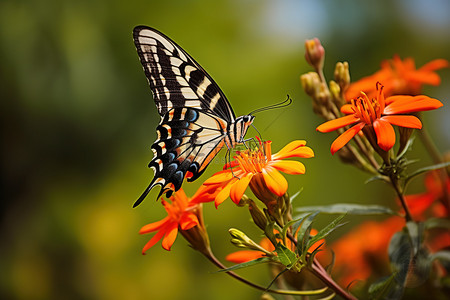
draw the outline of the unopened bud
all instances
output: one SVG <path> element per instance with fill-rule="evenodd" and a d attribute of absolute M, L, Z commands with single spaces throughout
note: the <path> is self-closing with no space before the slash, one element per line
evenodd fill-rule
<path fill-rule="evenodd" d="M 239 230 L 234 228 L 230 228 L 229 231 L 230 235 L 232 236 L 231 243 L 240 248 L 248 248 L 248 249 L 260 251 L 266 253 L 270 253 L 255 242 L 246 235 L 246 234 Z"/>
<path fill-rule="evenodd" d="M 335 81 L 331 80 L 329 84 L 329 87 L 332 98 L 337 108 L 341 108 L 345 103 L 345 101 L 341 96 L 341 89 L 340 87 Z"/>
<path fill-rule="evenodd" d="M 321 70 L 323 68 L 325 52 L 324 48 L 321 44 L 319 38 L 315 38 L 310 40 L 306 40 L 305 45 L 305 58 L 307 62 L 317 70 Z"/>
<path fill-rule="evenodd" d="M 317 99 L 320 105 L 328 106 L 328 103 L 331 97 L 331 96 L 330 92 L 325 83 L 321 83 L 320 86 L 320 88 Z"/>
<path fill-rule="evenodd" d="M 239 202 L 238 204 L 237 202 L 237 206 L 239 207 L 243 207 L 245 206 L 250 202 L 248 201 L 253 201 L 249 199 L 247 195 L 246 197 L 245 193 L 241 198 Z"/>
<path fill-rule="evenodd" d="M 251 215 L 254 222 L 260 229 L 265 230 L 266 227 L 268 222 L 266 217 L 265 215 L 254 202 L 250 200 L 252 202 L 249 202 L 249 211 Z"/>
<path fill-rule="evenodd" d="M 350 78 L 349 67 L 348 62 L 338 62 L 335 67 L 334 76 L 335 80 L 338 84 L 342 92 L 345 92 L 348 87 L 349 87 L 350 83 Z"/>
<path fill-rule="evenodd" d="M 314 99 L 316 99 L 319 91 L 320 89 L 321 82 L 320 81 L 319 75 L 315 72 L 309 72 L 300 76 L 300 78 L 302 86 L 304 90 L 308 95 Z"/>

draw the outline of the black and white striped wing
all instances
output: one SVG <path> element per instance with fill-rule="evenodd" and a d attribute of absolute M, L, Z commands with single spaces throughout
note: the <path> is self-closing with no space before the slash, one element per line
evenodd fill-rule
<path fill-rule="evenodd" d="M 214 81 L 200 65 L 188 54 L 172 40 L 160 32 L 152 28 L 144 26 L 136 26 L 133 33 L 134 40 L 140 60 L 142 64 L 152 92 L 159 114 L 163 117 L 165 113 L 172 108 L 191 107 L 199 109 L 203 111 L 209 111 L 213 114 L 229 122 L 235 121 L 235 116 L 228 101 L 222 91 Z"/>
<path fill-rule="evenodd" d="M 191 182 L 200 176 L 223 145 L 230 124 L 234 122 L 236 118 L 228 101 L 218 86 L 199 64 L 174 42 L 163 34 L 156 30 L 145 26 L 139 26 L 134 29 L 134 41 L 154 98 L 158 111 L 161 116 L 161 121 L 157 129 L 158 138 L 152 146 L 154 157 L 148 166 L 154 170 L 154 177 L 150 184 L 133 206 L 137 206 L 143 200 L 153 187 L 160 185 L 161 189 L 158 197 L 166 193 L 167 196 L 180 188 L 185 177 Z"/>

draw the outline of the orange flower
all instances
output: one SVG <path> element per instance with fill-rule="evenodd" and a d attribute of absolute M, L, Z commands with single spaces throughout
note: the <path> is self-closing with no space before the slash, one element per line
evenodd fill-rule
<path fill-rule="evenodd" d="M 372 75 L 365 77 L 350 85 L 346 93 L 346 99 L 352 99 L 358 97 L 361 91 L 365 91 L 370 98 L 375 97 L 377 92 L 374 86 L 376 82 L 383 82 L 385 89 L 384 91 L 387 96 L 403 94 L 412 95 L 416 95 L 420 93 L 423 84 L 427 84 L 437 86 L 441 81 L 439 75 L 434 71 L 450 66 L 448 61 L 444 59 L 437 59 L 430 62 L 418 69 L 416 69 L 414 60 L 411 58 L 407 58 L 402 61 L 400 57 L 395 55 L 392 60 L 386 60 L 382 62 L 381 69 Z"/>
<path fill-rule="evenodd" d="M 450 196 L 450 179 L 446 176 L 446 183 L 444 187 L 438 171 L 432 171 L 427 174 L 425 181 L 426 192 L 418 194 L 404 196 L 411 214 L 415 220 L 424 220 L 427 216 L 434 217 L 445 217 L 450 215 L 450 213 L 446 204 L 448 200 L 444 198 Z"/>
<path fill-rule="evenodd" d="M 331 145 L 331 153 L 333 154 L 344 146 L 358 133 L 366 126 L 370 126 L 375 132 L 378 146 L 385 151 L 391 149 L 395 143 L 395 133 L 392 125 L 410 128 L 420 129 L 422 125 L 419 119 L 412 115 L 405 115 L 403 114 L 436 109 L 443 105 L 440 101 L 423 95 L 417 96 L 392 96 L 385 99 L 382 84 L 376 83 L 377 96 L 371 100 L 363 91 L 357 99 L 352 99 L 350 104 L 346 104 L 341 107 L 341 112 L 347 115 L 346 116 L 326 122 L 316 128 L 317 131 L 324 132 L 330 132 L 343 127 L 354 124 L 356 124 L 338 137 Z"/>
<path fill-rule="evenodd" d="M 232 169 L 228 163 L 225 170 L 218 172 L 204 182 L 208 189 L 216 190 L 222 188 L 215 199 L 215 203 L 216 207 L 231 195 L 232 201 L 238 204 L 249 184 L 255 194 L 264 190 L 281 197 L 286 193 L 288 186 L 287 181 L 279 171 L 289 174 L 305 174 L 305 166 L 298 161 L 284 160 L 291 157 L 298 157 L 309 158 L 314 156 L 313 150 L 306 146 L 306 141 L 299 140 L 291 142 L 276 154 L 271 155 L 271 141 L 260 143 L 256 150 L 250 150 L 240 151 L 231 164 Z"/>
<path fill-rule="evenodd" d="M 375 270 L 381 271 L 381 276 L 388 268 L 388 258 L 387 249 L 391 238 L 396 232 L 400 231 L 405 224 L 404 219 L 397 217 L 393 217 L 381 222 L 366 222 L 362 224 L 357 228 L 351 232 L 345 235 L 329 246 L 336 253 L 335 262 L 333 270 L 342 285 L 346 286 L 354 280 L 365 280 L 369 278 Z"/>
<path fill-rule="evenodd" d="M 162 246 L 164 249 L 169 251 L 177 236 L 179 230 L 185 232 L 202 223 L 202 216 L 201 218 L 199 203 L 212 201 L 215 197 L 215 194 L 211 194 L 202 186 L 190 200 L 186 195 L 182 188 L 174 194 L 170 199 L 173 203 L 170 203 L 162 199 L 161 203 L 164 207 L 168 215 L 163 220 L 148 224 L 142 227 L 139 233 L 144 234 L 157 231 L 156 233 L 144 247 L 142 251 L 143 255 L 150 248 L 156 244 L 159 240 L 163 239 Z M 189 242 L 193 245 L 193 240 Z"/>

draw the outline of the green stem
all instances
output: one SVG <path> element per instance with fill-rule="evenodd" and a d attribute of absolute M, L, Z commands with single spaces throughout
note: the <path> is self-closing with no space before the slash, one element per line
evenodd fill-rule
<path fill-rule="evenodd" d="M 413 219 L 408 207 L 406 203 L 405 196 L 404 198 L 403 192 L 399 184 L 398 180 L 393 173 L 389 177 L 394 189 L 395 190 L 397 195 L 399 198 L 405 212 L 405 216 L 406 222 L 412 221 Z"/>
<path fill-rule="evenodd" d="M 285 295 L 317 295 L 321 294 L 327 290 L 327 287 L 320 289 L 316 290 L 302 291 L 288 290 L 268 289 L 262 286 L 256 284 L 240 276 L 232 271 L 228 271 L 227 274 L 241 282 L 261 291 L 265 292 L 278 294 Z M 203 253 L 214 265 L 221 269 L 227 269 L 211 252 L 209 254 Z"/>

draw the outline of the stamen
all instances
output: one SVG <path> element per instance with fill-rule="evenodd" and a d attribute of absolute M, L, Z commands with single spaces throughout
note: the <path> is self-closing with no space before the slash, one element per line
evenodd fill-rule
<path fill-rule="evenodd" d="M 264 144 L 266 158 L 268 163 L 269 161 L 270 163 L 272 155 L 271 152 L 271 141 L 266 141 Z"/>

